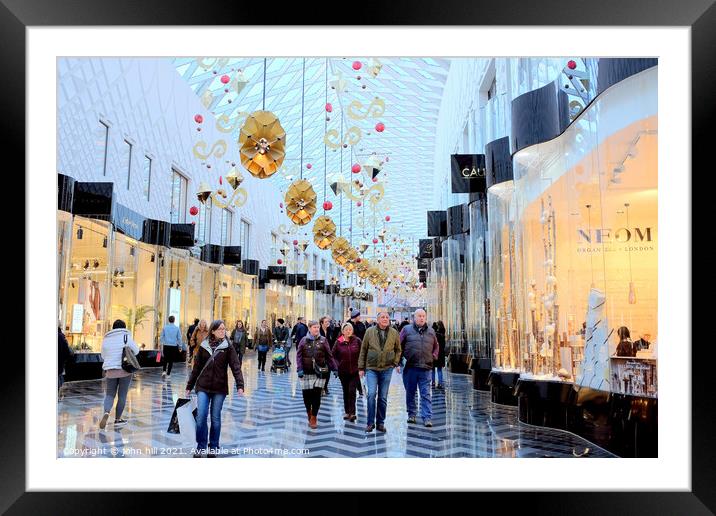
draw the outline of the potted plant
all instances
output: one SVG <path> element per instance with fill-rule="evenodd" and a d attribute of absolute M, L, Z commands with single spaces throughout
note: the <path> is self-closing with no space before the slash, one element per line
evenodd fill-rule
<path fill-rule="evenodd" d="M 122 306 L 122 310 L 125 316 L 129 332 L 134 338 L 134 332 L 135 328 L 140 327 L 148 320 L 148 314 L 151 312 L 156 312 L 154 308 L 148 305 L 141 305 L 133 309 L 128 307 Z"/>

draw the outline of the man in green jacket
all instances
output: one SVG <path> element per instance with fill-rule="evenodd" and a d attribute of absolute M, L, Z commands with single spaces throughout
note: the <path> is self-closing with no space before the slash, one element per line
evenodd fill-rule
<path fill-rule="evenodd" d="M 389 314 L 381 311 L 378 315 L 378 324 L 366 330 L 362 344 L 358 362 L 359 374 L 362 379 L 365 375 L 367 385 L 368 417 L 366 432 L 372 432 L 374 428 L 382 432 L 387 432 L 384 424 L 387 408 L 387 400 L 393 369 L 397 368 L 398 373 L 400 373 L 401 346 L 398 332 L 390 326 Z M 378 405 L 376 414 L 376 394 L 378 398 Z"/>

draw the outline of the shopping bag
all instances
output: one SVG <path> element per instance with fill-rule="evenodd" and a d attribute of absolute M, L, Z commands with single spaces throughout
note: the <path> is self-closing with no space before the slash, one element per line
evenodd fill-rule
<path fill-rule="evenodd" d="M 161 361 L 161 351 L 157 351 L 156 360 L 157 363 L 160 363 Z"/>
<path fill-rule="evenodd" d="M 179 434 L 180 430 L 178 415 L 178 409 L 185 405 L 190 404 L 191 400 L 188 398 L 178 398 L 176 402 L 174 410 L 170 419 L 169 425 L 166 432 L 170 433 Z"/>
<path fill-rule="evenodd" d="M 196 442 L 196 422 L 197 410 L 195 398 L 191 398 L 190 403 L 185 403 L 177 409 L 177 413 L 179 426 L 179 434 L 182 442 L 189 444 L 192 444 Z"/>

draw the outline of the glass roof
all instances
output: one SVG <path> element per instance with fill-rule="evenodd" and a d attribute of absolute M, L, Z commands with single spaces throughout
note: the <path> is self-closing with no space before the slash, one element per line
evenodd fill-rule
<path fill-rule="evenodd" d="M 450 59 L 424 58 L 379 58 L 380 68 L 375 76 L 371 71 L 376 62 L 368 56 L 339 58 L 224 58 L 205 57 L 173 59 L 174 68 L 216 116 L 227 115 L 236 130 L 230 137 L 235 143 L 245 114 L 264 108 L 277 116 L 286 132 L 286 157 L 281 171 L 271 178 L 284 193 L 292 181 L 299 177 L 302 163 L 303 178 L 311 181 L 318 196 L 320 206 L 325 198 L 333 203 L 334 209 L 330 213 L 343 236 L 350 237 L 351 226 L 354 246 L 365 238 L 372 240 L 374 232 L 386 225 L 391 233 L 411 242 L 412 252 L 417 252 L 417 239 L 426 237 L 426 211 L 431 198 L 427 180 L 433 165 L 436 129 L 442 94 L 450 65 Z M 348 199 L 337 197 L 330 188 L 331 179 L 339 175 L 347 181 L 359 179 L 366 189 L 381 183 L 386 194 L 375 210 L 370 202 L 359 207 Z M 324 144 L 324 135 L 331 130 L 346 133 L 353 125 L 360 129 L 363 137 L 357 144 L 333 150 Z M 376 96 L 385 101 L 385 112 L 378 117 L 355 120 L 348 116 L 348 107 L 354 100 L 363 104 L 362 113 Z M 376 184 L 367 173 L 351 174 L 351 164 L 365 162 L 373 154 L 384 163 Z M 220 81 L 221 75 L 228 75 L 232 81 L 226 85 Z M 375 129 L 377 122 L 383 122 L 385 130 L 379 133 Z M 333 111 L 327 114 L 325 107 L 327 102 L 332 104 Z M 359 70 L 352 69 L 355 61 L 362 63 Z M 345 90 L 339 93 L 340 81 L 345 81 Z M 385 224 L 385 215 L 390 215 L 391 221 Z M 324 187 L 324 171 L 328 178 Z M 264 92 L 264 65 L 266 69 Z"/>

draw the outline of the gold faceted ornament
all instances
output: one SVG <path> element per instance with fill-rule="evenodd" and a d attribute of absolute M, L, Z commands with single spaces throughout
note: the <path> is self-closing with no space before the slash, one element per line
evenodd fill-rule
<path fill-rule="evenodd" d="M 300 226 L 304 225 L 310 222 L 316 211 L 316 204 L 317 196 L 310 183 L 306 180 L 300 179 L 291 184 L 285 196 L 286 213 L 293 223 Z"/>
<path fill-rule="evenodd" d="M 239 138 L 241 161 L 242 165 L 254 176 L 260 179 L 271 177 L 281 166 L 285 157 L 285 132 L 278 119 L 274 114 L 268 111 L 257 111 L 248 116 L 241 129 Z"/>
<path fill-rule="evenodd" d="M 364 279 L 368 277 L 369 273 L 370 266 L 368 262 L 366 260 L 362 260 L 361 262 L 356 265 L 356 271 L 358 275 L 361 279 Z"/>
<path fill-rule="evenodd" d="M 349 242 L 343 237 L 336 238 L 331 246 L 332 252 L 332 257 L 337 264 L 343 267 L 347 261 L 347 254 L 349 249 L 351 248 Z"/>
<path fill-rule="evenodd" d="M 324 215 L 317 218 L 313 225 L 314 242 L 318 248 L 324 250 L 330 247 L 336 238 L 336 226 L 330 217 Z"/>
<path fill-rule="evenodd" d="M 212 192 L 211 188 L 209 187 L 207 183 L 202 181 L 199 186 L 197 193 L 197 198 L 203 205 L 210 196 Z"/>
<path fill-rule="evenodd" d="M 349 247 L 347 254 L 347 260 L 344 266 L 348 272 L 353 272 L 357 265 L 357 261 L 359 257 L 358 253 L 355 248 Z"/>

